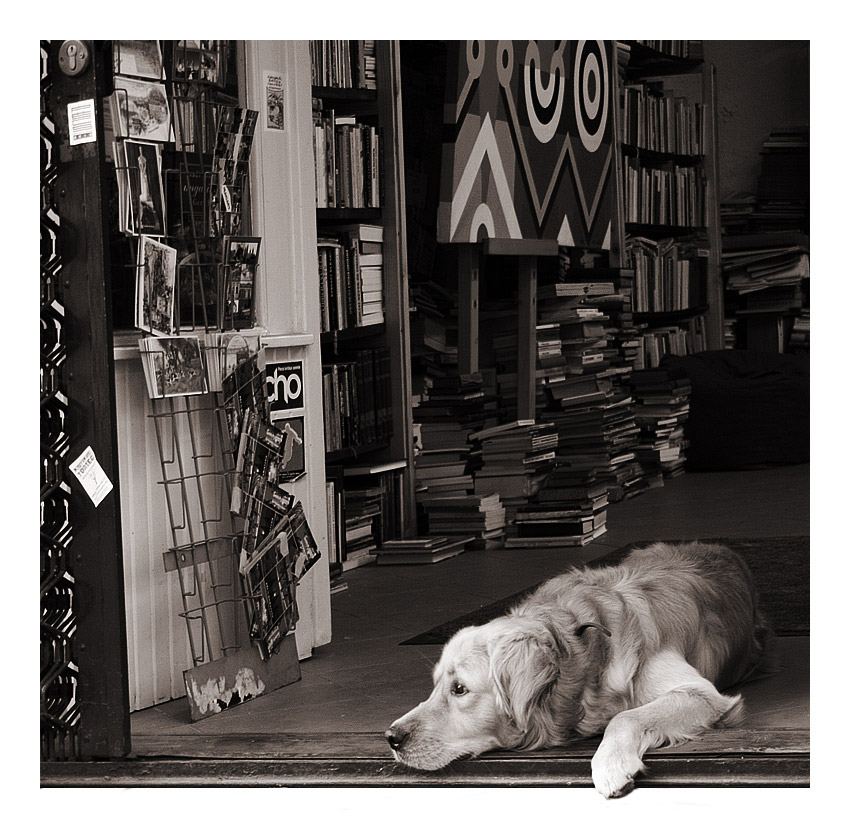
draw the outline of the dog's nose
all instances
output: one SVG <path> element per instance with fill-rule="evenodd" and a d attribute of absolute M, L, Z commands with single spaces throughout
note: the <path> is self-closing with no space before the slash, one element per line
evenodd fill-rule
<path fill-rule="evenodd" d="M 400 750 L 409 737 L 409 733 L 402 729 L 395 727 L 390 727 L 384 734 L 391 748 L 396 751 Z"/>

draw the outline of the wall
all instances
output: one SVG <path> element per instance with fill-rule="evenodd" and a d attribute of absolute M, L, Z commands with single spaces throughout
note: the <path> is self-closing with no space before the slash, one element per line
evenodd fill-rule
<path fill-rule="evenodd" d="M 705 59 L 717 66 L 717 87 L 719 134 L 719 190 L 721 199 L 736 191 L 756 192 L 760 161 L 759 150 L 772 128 L 806 125 L 810 123 L 809 67 L 810 61 L 810 41 L 704 41 Z"/>

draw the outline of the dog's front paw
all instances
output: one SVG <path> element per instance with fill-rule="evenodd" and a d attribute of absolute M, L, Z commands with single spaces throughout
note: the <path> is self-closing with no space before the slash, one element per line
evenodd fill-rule
<path fill-rule="evenodd" d="M 603 742 L 592 759 L 591 765 L 593 782 L 597 791 L 607 798 L 616 798 L 628 794 L 634 787 L 635 777 L 645 769 L 638 755 L 613 747 L 608 749 Z"/>

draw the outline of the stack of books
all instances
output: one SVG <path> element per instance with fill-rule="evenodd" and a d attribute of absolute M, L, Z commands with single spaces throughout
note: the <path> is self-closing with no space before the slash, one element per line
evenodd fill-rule
<path fill-rule="evenodd" d="M 799 286 L 802 280 L 809 278 L 809 237 L 797 231 L 774 232 L 728 237 L 723 240 L 722 262 L 727 281 L 727 288 L 743 295 L 776 287 Z"/>
<path fill-rule="evenodd" d="M 417 445 L 414 463 L 417 505 L 423 527 L 428 528 L 429 517 L 424 498 L 431 496 L 462 496 L 471 492 L 473 487 L 471 447 L 468 441 L 469 432 L 483 427 L 487 401 L 479 372 L 465 375 L 449 375 L 425 378 L 425 390 L 413 406 L 414 433 Z"/>
<path fill-rule="evenodd" d="M 343 571 L 358 567 L 376 561 L 376 550 L 380 541 L 376 529 L 375 521 L 381 517 L 381 505 L 385 492 L 385 487 L 381 484 L 374 484 L 366 487 L 350 488 L 346 486 L 343 496 L 344 524 L 344 533 L 343 537 L 344 551 L 342 566 Z"/>
<path fill-rule="evenodd" d="M 501 547 L 504 539 L 506 512 L 498 493 L 445 496 L 426 496 L 421 499 L 428 516 L 428 530 L 430 534 L 463 535 L 470 535 L 470 547 L 481 548 Z"/>
<path fill-rule="evenodd" d="M 506 540 L 505 547 L 520 548 L 575 546 L 586 545 L 606 532 L 607 506 L 607 487 L 599 482 L 586 481 L 582 485 L 580 477 L 579 483 L 571 488 L 563 487 L 560 491 L 573 493 L 571 497 L 561 496 L 556 500 L 533 501 L 518 509 L 515 520 L 517 534 Z"/>
<path fill-rule="evenodd" d="M 423 393 L 413 409 L 413 420 L 424 428 L 440 425 L 450 432 L 467 433 L 481 428 L 487 418 L 488 410 L 492 411 L 494 403 L 483 388 L 483 378 L 479 372 L 447 375 L 441 377 L 433 377 L 426 379 Z M 423 430 L 423 449 L 429 449 L 424 443 L 424 436 L 431 430 Z"/>
<path fill-rule="evenodd" d="M 461 554 L 473 540 L 473 536 L 434 536 L 430 537 L 399 539 L 385 542 L 377 551 L 377 565 L 424 564 L 435 563 Z"/>
<path fill-rule="evenodd" d="M 504 507 L 507 533 L 513 532 L 512 521 L 518 507 L 534 496 L 544 483 L 552 467 L 558 440 L 557 432 L 552 422 L 538 423 L 533 419 L 523 419 L 505 424 L 486 428 L 469 435 L 476 452 L 480 452 L 480 466 L 474 473 L 474 489 L 476 494 L 498 493 Z"/>
<path fill-rule="evenodd" d="M 663 479 L 677 476 L 684 472 L 687 442 L 684 436 L 684 426 L 688 416 L 691 387 L 690 381 L 684 375 L 677 377 L 670 371 L 661 369 L 634 372 L 631 381 L 635 402 L 634 409 L 636 422 L 640 429 L 639 439 L 634 449 L 645 479 L 650 487 L 663 485 Z"/>
<path fill-rule="evenodd" d="M 538 316 L 542 327 L 557 325 L 563 363 L 560 374 L 554 349 L 545 367 L 542 356 L 538 356 L 538 371 L 546 397 L 544 417 L 555 424 L 559 437 L 555 463 L 585 469 L 598 468 L 598 475 L 609 484 L 609 501 L 616 501 L 640 492 L 644 487 L 630 447 L 638 433 L 631 411 L 631 394 L 625 382 L 640 352 L 635 329 L 621 343 L 611 338 L 612 330 L 608 316 L 601 311 L 600 306 L 612 307 L 619 316 L 630 302 L 630 296 L 617 288 L 612 274 L 605 280 L 557 283 L 544 289 Z"/>
<path fill-rule="evenodd" d="M 753 216 L 754 229 L 759 231 L 806 230 L 809 226 L 810 166 L 809 127 L 774 128 L 764 143 L 761 152 L 761 166 L 757 189 L 758 204 Z"/>
<path fill-rule="evenodd" d="M 402 479 L 406 464 L 404 460 L 356 464 L 327 468 L 327 477 L 329 520 L 329 560 L 334 574 L 376 561 L 377 549 L 384 540 L 399 537 L 402 532 Z"/>

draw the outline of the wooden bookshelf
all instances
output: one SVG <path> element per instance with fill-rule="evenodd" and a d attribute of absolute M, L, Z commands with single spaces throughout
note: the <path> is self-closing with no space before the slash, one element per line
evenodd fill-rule
<path fill-rule="evenodd" d="M 327 440 L 326 465 L 342 495 L 339 520 L 345 532 L 345 495 L 348 469 L 353 465 L 393 466 L 392 476 L 384 470 L 374 474 L 374 486 L 391 491 L 397 506 L 391 521 L 375 519 L 375 538 L 411 534 L 415 527 L 414 484 L 411 472 L 413 451 L 410 403 L 410 366 L 404 186 L 404 160 L 401 129 L 399 46 L 395 41 L 374 41 L 374 88 L 362 88 L 357 68 L 343 68 L 340 74 L 350 79 L 351 86 L 333 86 L 313 83 L 314 118 L 348 117 L 346 121 L 378 139 L 378 165 L 351 174 L 356 178 L 362 173 L 365 178 L 375 173 L 381 181 L 374 199 L 364 198 L 362 208 L 338 203 L 320 207 L 317 195 L 316 222 L 319 244 L 344 228 L 358 225 L 379 226 L 384 230 L 381 245 L 383 321 L 363 325 L 347 318 L 345 327 L 323 324 L 321 339 L 323 366 L 346 364 L 372 349 L 386 358 L 382 392 L 385 407 L 377 416 L 387 428 L 382 432 L 367 431 L 345 446 Z M 335 69 L 361 50 L 363 42 L 311 42 L 311 55 L 335 56 Z M 346 172 L 351 172 L 352 153 L 346 161 Z M 348 568 L 345 553 L 341 557 L 343 568 Z M 358 561 L 369 562 L 369 558 L 357 554 Z M 362 414 L 370 424 L 374 414 Z M 333 406 L 326 396 L 326 408 Z M 314 62 L 313 82 L 317 80 Z M 353 274 L 356 264 L 348 266 Z"/>
<path fill-rule="evenodd" d="M 629 241 L 641 237 L 667 247 L 691 246 L 681 257 L 691 260 L 691 272 L 688 300 L 680 309 L 676 303 L 652 305 L 650 309 L 641 311 L 636 307 L 635 320 L 653 327 L 682 327 L 689 345 L 711 349 L 723 349 L 723 289 L 720 262 L 720 232 L 717 172 L 716 68 L 704 61 L 700 42 L 650 42 L 622 41 L 629 54 L 618 80 L 615 120 L 618 149 L 616 156 L 619 213 L 615 257 L 624 267 L 633 267 Z M 655 341 L 644 343 L 654 360 L 661 355 Z M 640 273 L 635 282 L 636 296 L 643 278 Z M 667 284 L 667 296 L 677 296 Z M 705 324 L 691 322 L 702 315 Z M 698 337 L 693 337 L 694 329 L 700 329 Z M 646 337 L 655 338 L 651 328 Z M 698 285 L 693 285 L 695 273 Z"/>

